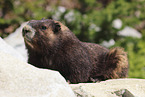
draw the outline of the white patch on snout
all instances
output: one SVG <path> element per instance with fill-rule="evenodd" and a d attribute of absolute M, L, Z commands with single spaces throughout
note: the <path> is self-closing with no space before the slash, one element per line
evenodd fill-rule
<path fill-rule="evenodd" d="M 28 24 L 25 26 L 26 29 L 30 31 L 31 32 L 26 33 L 26 35 L 27 35 L 31 38 L 33 38 L 35 34 L 36 30 L 33 28 Z"/>

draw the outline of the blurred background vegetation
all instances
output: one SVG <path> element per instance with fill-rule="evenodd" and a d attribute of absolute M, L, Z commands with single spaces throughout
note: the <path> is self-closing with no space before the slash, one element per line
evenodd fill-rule
<path fill-rule="evenodd" d="M 110 48 L 112 47 L 119 46 L 123 47 L 128 53 L 130 67 L 129 72 L 129 77 L 134 78 L 145 78 L 145 0 L 0 0 L 0 37 L 4 38 L 5 37 L 11 33 L 15 31 L 15 29 L 19 27 L 21 23 L 34 19 L 40 19 L 44 17 L 46 18 L 53 19 L 63 22 L 66 25 L 75 33 L 80 40 L 88 42 L 93 42 L 106 46 Z M 121 31 L 126 28 L 125 27 L 134 29 L 140 36 L 138 37 L 135 33 L 134 37 L 132 37 L 133 33 L 132 31 L 128 30 L 124 33 L 129 33 L 131 34 L 126 36 L 124 35 L 120 35 Z M 104 44 L 110 41 L 112 44 L 108 46 Z"/>

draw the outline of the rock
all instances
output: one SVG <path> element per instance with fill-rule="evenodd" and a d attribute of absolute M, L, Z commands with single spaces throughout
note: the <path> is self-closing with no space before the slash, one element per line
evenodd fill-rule
<path fill-rule="evenodd" d="M 121 36 L 127 36 L 131 37 L 140 38 L 142 37 L 142 34 L 135 29 L 130 27 L 125 27 L 124 29 L 116 33 Z"/>
<path fill-rule="evenodd" d="M 57 11 L 55 11 L 55 14 L 51 17 L 55 20 L 60 20 L 61 19 L 61 15 L 65 12 L 66 12 L 66 8 L 62 6 L 58 6 Z M 50 8 L 49 7 L 49 9 L 50 9 Z"/>
<path fill-rule="evenodd" d="M 117 96 L 122 97 L 136 97 L 126 89 L 122 89 L 114 92 Z"/>
<path fill-rule="evenodd" d="M 115 19 L 114 21 L 113 19 L 112 25 L 114 28 L 119 29 L 122 27 L 122 21 L 119 19 Z"/>
<path fill-rule="evenodd" d="M 145 79 L 131 79 L 128 78 L 124 79 L 115 79 L 99 82 L 101 83 L 86 83 L 76 84 L 72 84 L 70 85 L 74 91 L 77 96 L 78 97 L 145 97 Z"/>
<path fill-rule="evenodd" d="M 110 39 L 109 41 L 104 41 L 100 44 L 103 46 L 107 47 L 108 48 L 114 45 L 115 43 L 114 39 Z"/>
<path fill-rule="evenodd" d="M 97 24 L 91 23 L 89 27 L 89 30 L 95 30 L 97 32 L 101 31 L 101 28 L 96 25 Z"/>
<path fill-rule="evenodd" d="M 24 40 L 22 36 L 22 29 L 27 23 L 28 22 L 23 22 L 25 23 L 22 23 L 20 27 L 16 29 L 17 30 L 4 39 L 5 41 L 17 51 L 25 58 L 25 60 L 26 62 L 28 58 L 27 54 L 27 50 L 25 48 Z"/>
<path fill-rule="evenodd" d="M 14 57 L 15 57 L 23 61 L 26 61 L 24 57 L 12 47 L 9 45 L 0 37 L 0 51 L 2 51 L 11 55 Z"/>
<path fill-rule="evenodd" d="M 75 21 L 76 17 L 75 16 L 75 12 L 74 11 L 70 11 L 66 14 L 65 14 L 64 18 L 67 22 L 71 23 L 71 22 Z"/>
<path fill-rule="evenodd" d="M 65 80 L 57 71 L 48 70 L 44 69 L 40 69 L 33 66 L 22 61 L 21 61 L 7 53 L 4 52 L 0 50 L 0 97 L 75 97 L 74 93 Z"/>

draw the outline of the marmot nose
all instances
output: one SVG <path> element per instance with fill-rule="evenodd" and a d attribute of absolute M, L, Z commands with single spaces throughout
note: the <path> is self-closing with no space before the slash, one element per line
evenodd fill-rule
<path fill-rule="evenodd" d="M 23 36 L 29 32 L 30 32 L 30 31 L 29 27 L 25 26 L 22 31 Z"/>

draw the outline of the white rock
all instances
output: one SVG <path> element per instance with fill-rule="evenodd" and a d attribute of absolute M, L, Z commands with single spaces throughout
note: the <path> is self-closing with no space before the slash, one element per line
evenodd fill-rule
<path fill-rule="evenodd" d="M 89 30 L 95 30 L 97 32 L 101 31 L 101 28 L 96 25 L 92 23 L 91 25 L 90 23 Z"/>
<path fill-rule="evenodd" d="M 103 46 L 107 47 L 107 48 L 114 45 L 115 43 L 114 39 L 110 39 L 109 41 L 104 41 L 100 44 Z"/>
<path fill-rule="evenodd" d="M 67 13 L 64 17 L 67 21 L 67 22 L 71 22 L 75 20 L 75 16 L 73 15 L 75 15 L 74 11 L 71 11 Z"/>
<path fill-rule="evenodd" d="M 122 26 L 122 21 L 120 19 L 116 19 L 112 22 L 112 26 L 117 29 L 120 29 Z"/>
<path fill-rule="evenodd" d="M 131 79 L 127 78 L 129 79 L 115 79 L 99 82 L 101 83 L 88 83 L 74 84 L 70 85 L 78 97 L 79 94 L 79 97 L 145 97 L 145 79 Z"/>
<path fill-rule="evenodd" d="M 60 20 L 60 18 L 62 14 L 60 11 L 58 11 L 51 17 L 55 20 Z"/>
<path fill-rule="evenodd" d="M 27 54 L 27 50 L 25 48 L 24 40 L 22 36 L 22 28 L 28 23 L 26 22 L 24 23 L 22 23 L 20 27 L 16 29 L 16 31 L 8 36 L 8 38 L 7 36 L 4 40 L 10 45 L 23 56 L 24 56 L 25 60 L 25 62 L 28 58 Z"/>
<path fill-rule="evenodd" d="M 135 29 L 127 26 L 128 27 L 126 27 L 122 30 L 117 33 L 118 35 L 123 36 L 128 36 L 137 38 L 141 38 L 142 36 L 142 34 Z"/>
<path fill-rule="evenodd" d="M 59 6 L 58 9 L 52 17 L 54 20 L 60 20 L 61 16 L 66 10 L 66 8 L 62 6 Z"/>
<path fill-rule="evenodd" d="M 26 61 L 24 57 L 12 47 L 9 45 L 0 37 L 0 51 L 2 51 L 11 55 L 23 61 Z"/>
<path fill-rule="evenodd" d="M 44 69 L 39 69 L 31 65 L 21 61 L 8 54 L 1 51 L 0 52 L 0 97 L 75 97 L 74 93 L 65 80 L 58 72 Z"/>
<path fill-rule="evenodd" d="M 58 6 L 58 10 L 62 13 L 64 13 L 66 10 L 66 8 L 62 6 Z"/>

